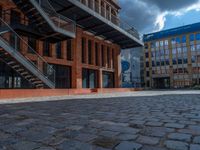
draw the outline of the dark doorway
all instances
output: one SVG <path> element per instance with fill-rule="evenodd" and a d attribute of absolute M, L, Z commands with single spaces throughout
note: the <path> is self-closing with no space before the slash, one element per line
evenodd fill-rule
<path fill-rule="evenodd" d="M 170 77 L 164 77 L 162 78 L 154 78 L 153 80 L 154 82 L 153 87 L 159 89 L 166 89 L 170 88 Z"/>

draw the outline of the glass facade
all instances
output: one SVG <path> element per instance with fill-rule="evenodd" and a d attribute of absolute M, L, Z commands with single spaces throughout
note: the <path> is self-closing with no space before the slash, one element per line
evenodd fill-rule
<path fill-rule="evenodd" d="M 187 34 L 173 37 L 164 39 L 162 40 L 153 41 L 149 42 L 150 46 L 147 52 L 146 50 L 145 53 L 146 61 L 145 65 L 147 70 L 146 71 L 146 85 L 148 81 L 151 85 L 152 86 L 158 86 L 158 78 L 162 77 L 162 76 L 168 79 L 168 78 L 172 77 L 173 82 L 171 83 L 171 87 L 186 87 L 190 85 L 199 84 L 197 81 L 199 81 L 200 75 L 199 76 L 200 64 L 200 33 L 189 33 L 191 34 Z M 148 63 L 148 58 L 152 58 L 150 64 Z M 155 80 L 156 84 L 153 84 Z M 150 70 L 151 68 L 150 67 L 152 66 L 152 70 Z M 151 55 L 148 55 L 149 53 L 150 52 Z M 193 71 L 188 71 L 191 70 Z"/>
<path fill-rule="evenodd" d="M 114 74 L 111 72 L 105 72 L 104 70 L 103 75 L 103 88 L 114 88 Z"/>
<path fill-rule="evenodd" d="M 98 75 L 97 77 L 97 72 L 96 70 L 88 69 L 83 69 L 82 72 L 82 88 L 97 88 L 98 86 L 98 77 L 97 79 Z"/>

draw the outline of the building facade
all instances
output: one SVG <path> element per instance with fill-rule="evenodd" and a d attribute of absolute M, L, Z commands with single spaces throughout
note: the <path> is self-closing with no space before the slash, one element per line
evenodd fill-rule
<path fill-rule="evenodd" d="M 143 44 L 140 40 L 137 31 L 133 28 L 127 25 L 122 27 L 122 22 L 118 17 L 120 8 L 116 0 L 28 0 L 1 0 L 0 3 L 0 52 L 0 89 L 21 88 L 73 88 L 77 89 L 84 88 L 115 88 L 120 87 L 121 76 L 120 53 L 121 49 L 139 46 Z"/>
<path fill-rule="evenodd" d="M 155 33 L 144 35 L 144 39 L 143 39 L 145 43 L 144 54 L 145 86 L 148 88 L 180 88 L 191 87 L 200 84 L 200 22 L 195 24 L 189 25 L 167 30 Z"/>

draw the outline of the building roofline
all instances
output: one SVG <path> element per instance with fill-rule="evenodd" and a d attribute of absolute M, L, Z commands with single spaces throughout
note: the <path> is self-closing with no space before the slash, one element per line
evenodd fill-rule
<path fill-rule="evenodd" d="M 144 34 L 143 37 L 143 41 L 146 42 L 158 39 L 164 38 L 175 35 L 179 35 L 193 32 L 198 31 L 200 31 L 200 22 L 196 23 L 183 26 L 178 27 L 165 30 L 160 31 L 147 34 Z"/>

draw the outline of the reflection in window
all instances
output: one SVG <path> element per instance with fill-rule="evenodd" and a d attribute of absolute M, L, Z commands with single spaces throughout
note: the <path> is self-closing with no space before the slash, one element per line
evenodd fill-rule
<path fill-rule="evenodd" d="M 171 44 L 174 45 L 176 44 L 176 42 L 175 38 L 172 38 L 171 40 Z"/>
<path fill-rule="evenodd" d="M 183 53 L 187 53 L 187 49 L 188 51 L 187 47 L 183 47 L 182 51 L 183 49 Z"/>
<path fill-rule="evenodd" d="M 173 65 L 177 64 L 177 62 L 176 58 L 173 58 Z"/>
<path fill-rule="evenodd" d="M 163 46 L 163 41 L 160 41 L 160 46 Z"/>
<path fill-rule="evenodd" d="M 103 88 L 113 88 L 114 86 L 114 74 L 110 72 L 103 72 Z"/>
<path fill-rule="evenodd" d="M 200 40 L 200 33 L 197 33 L 196 36 L 196 40 Z"/>
<path fill-rule="evenodd" d="M 196 61 L 196 56 L 192 56 L 191 59 L 192 63 L 195 63 Z"/>
<path fill-rule="evenodd" d="M 172 54 L 176 54 L 176 49 L 172 49 Z"/>
<path fill-rule="evenodd" d="M 190 46 L 191 50 L 191 51 L 195 51 L 195 46 L 193 45 Z"/>
<path fill-rule="evenodd" d="M 191 34 L 190 37 L 190 41 L 194 41 L 194 34 Z"/>
<path fill-rule="evenodd" d="M 186 43 L 186 35 L 183 35 L 182 38 L 182 43 Z"/>
<path fill-rule="evenodd" d="M 165 40 L 165 46 L 168 46 L 168 40 Z"/>
<path fill-rule="evenodd" d="M 179 44 L 181 43 L 180 38 L 178 36 L 176 39 L 176 43 Z"/>

